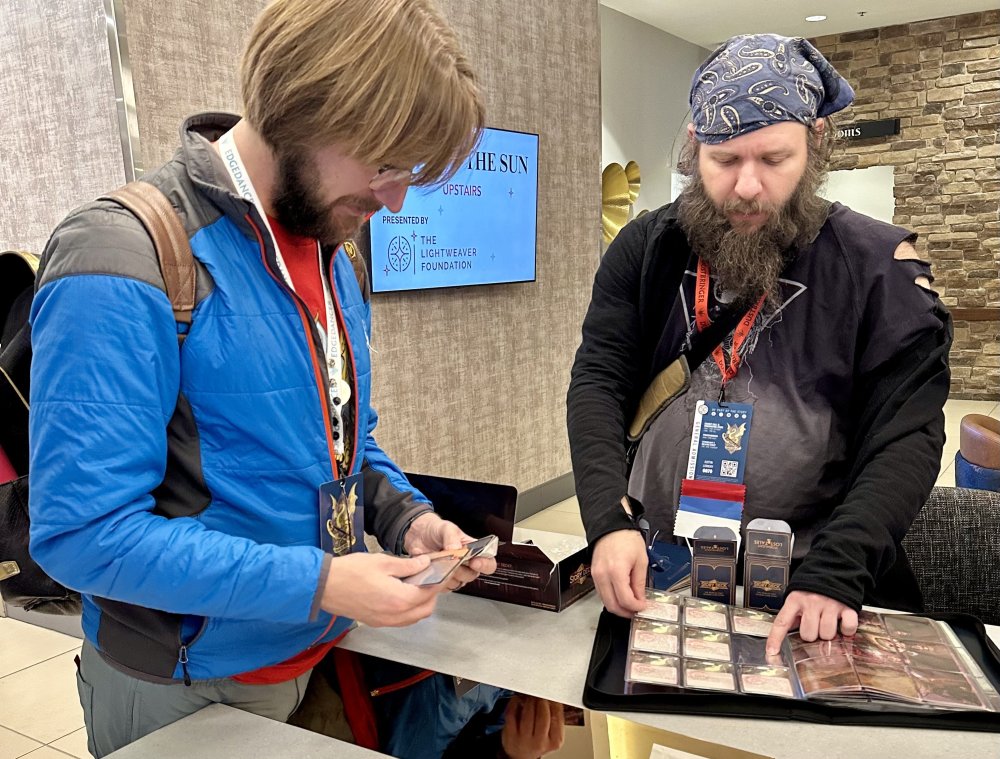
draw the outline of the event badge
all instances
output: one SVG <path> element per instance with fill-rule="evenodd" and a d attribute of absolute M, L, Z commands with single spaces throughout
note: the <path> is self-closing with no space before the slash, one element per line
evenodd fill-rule
<path fill-rule="evenodd" d="M 320 486 L 319 495 L 320 546 L 323 550 L 336 556 L 344 556 L 353 552 L 362 552 L 366 551 L 364 539 L 364 503 L 362 474 L 358 473 L 346 478 L 325 483 Z"/>
<path fill-rule="evenodd" d="M 744 482 L 749 436 L 753 413 L 752 405 L 699 400 L 696 404 L 686 479 L 681 484 L 681 493 L 675 520 L 674 535 L 692 538 L 699 527 L 727 527 L 739 536 L 746 491 Z"/>
<path fill-rule="evenodd" d="M 701 400 L 696 405 L 687 475 L 687 479 L 694 480 L 743 484 L 747 457 L 747 450 L 754 407 L 748 404 L 724 403 Z"/>

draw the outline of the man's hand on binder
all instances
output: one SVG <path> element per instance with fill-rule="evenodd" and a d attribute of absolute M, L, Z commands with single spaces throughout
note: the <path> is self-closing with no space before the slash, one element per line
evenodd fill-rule
<path fill-rule="evenodd" d="M 766 644 L 766 652 L 770 655 L 777 654 L 787 633 L 797 626 L 801 638 L 807 642 L 811 642 L 817 639 L 828 640 L 833 639 L 839 631 L 844 635 L 850 637 L 856 633 L 858 624 L 858 615 L 854 610 L 842 603 L 821 594 L 803 591 L 792 591 L 786 598 L 781 609 L 776 617 Z"/>
<path fill-rule="evenodd" d="M 645 589 L 648 567 L 647 548 L 642 535 L 638 530 L 621 530 L 609 533 L 600 538 L 594 546 L 591 570 L 597 590 L 606 608 L 611 612 L 620 616 L 629 617 L 645 608 Z"/>

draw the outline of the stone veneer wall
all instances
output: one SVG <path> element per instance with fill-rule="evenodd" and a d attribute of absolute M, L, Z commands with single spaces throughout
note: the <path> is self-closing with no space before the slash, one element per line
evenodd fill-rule
<path fill-rule="evenodd" d="M 838 127 L 857 121 L 901 118 L 900 135 L 843 143 L 834 153 L 832 170 L 888 165 L 894 166 L 895 223 L 919 232 L 918 251 L 932 261 L 938 290 L 944 303 L 953 309 L 1000 307 L 1000 41 L 1000 9 L 817 38 L 812 40 L 854 87 L 857 97 L 853 106 L 837 116 Z M 955 398 L 1000 399 L 1000 318 L 983 321 L 956 321 L 951 361 Z"/>

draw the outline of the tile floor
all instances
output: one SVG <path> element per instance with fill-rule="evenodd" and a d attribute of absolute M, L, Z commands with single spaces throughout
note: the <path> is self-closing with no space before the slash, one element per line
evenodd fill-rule
<path fill-rule="evenodd" d="M 0 759 L 60 759 L 68 756 L 89 759 L 82 715 L 76 692 L 73 658 L 79 650 L 80 642 L 75 638 L 12 619 L 0 617 Z M 954 456 L 958 446 L 958 431 L 961 418 L 970 413 L 988 414 L 1000 418 L 1000 403 L 956 400 L 946 404 L 946 426 L 947 438 L 938 485 L 954 485 Z M 581 535 L 583 531 L 576 500 L 572 497 L 522 521 L 520 526 Z"/>

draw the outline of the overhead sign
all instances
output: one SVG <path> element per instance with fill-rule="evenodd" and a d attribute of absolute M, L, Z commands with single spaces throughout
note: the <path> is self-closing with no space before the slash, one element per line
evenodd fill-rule
<path fill-rule="evenodd" d="M 859 140 L 900 134 L 900 118 L 873 121 L 857 122 L 837 129 L 837 137 L 842 139 Z"/>

